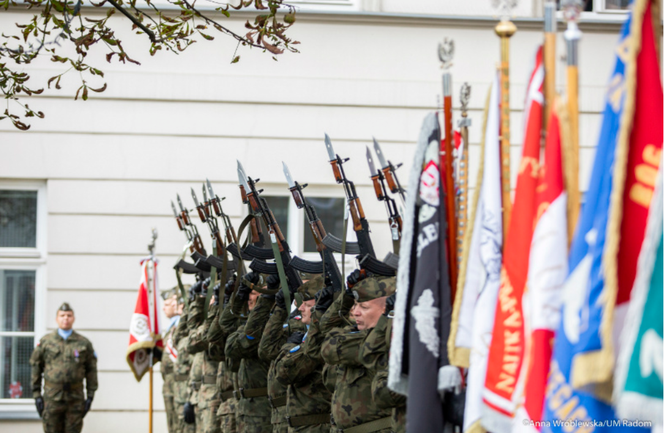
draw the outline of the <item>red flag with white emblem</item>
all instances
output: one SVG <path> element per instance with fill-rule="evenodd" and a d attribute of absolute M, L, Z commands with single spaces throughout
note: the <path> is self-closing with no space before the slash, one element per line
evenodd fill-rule
<path fill-rule="evenodd" d="M 163 352 L 163 342 L 160 335 L 161 331 L 159 311 L 159 291 L 157 277 L 157 262 L 150 257 L 141 261 L 142 271 L 136 306 L 131 319 L 129 344 L 126 357 L 128 363 L 137 381 L 140 381 L 143 376 L 155 362 L 155 358 L 160 358 L 160 356 L 153 356 L 152 351 Z"/>

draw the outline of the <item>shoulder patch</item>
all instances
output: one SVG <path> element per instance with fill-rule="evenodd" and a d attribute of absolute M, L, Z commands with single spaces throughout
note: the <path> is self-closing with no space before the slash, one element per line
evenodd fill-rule
<path fill-rule="evenodd" d="M 254 337 L 247 335 L 246 334 L 246 338 L 250 340 L 255 340 L 255 337 Z"/>
<path fill-rule="evenodd" d="M 301 346 L 299 345 L 296 346 L 289 350 L 290 353 L 294 353 L 298 351 L 299 350 Z"/>
<path fill-rule="evenodd" d="M 283 324 L 282 328 L 287 328 L 288 326 L 288 324 Z"/>
<path fill-rule="evenodd" d="M 293 318 L 296 320 L 301 320 L 302 318 L 302 316 L 300 315 L 296 316 Z"/>

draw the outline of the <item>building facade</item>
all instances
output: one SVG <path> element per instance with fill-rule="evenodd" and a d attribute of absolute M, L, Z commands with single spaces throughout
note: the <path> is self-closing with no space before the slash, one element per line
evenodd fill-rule
<path fill-rule="evenodd" d="M 344 190 L 334 182 L 323 143 L 323 134 L 328 132 L 339 156 L 350 157 L 346 174 L 356 182 L 380 257 L 392 248 L 385 210 L 373 195 L 364 150 L 375 136 L 390 161 L 405 164 L 398 172 L 405 183 L 423 116 L 438 107 L 441 91 L 441 72 L 436 45 L 446 37 L 454 39 L 456 49 L 452 69 L 456 118 L 460 84 L 471 84 L 470 177 L 472 189 L 476 177 L 483 104 L 499 59 L 499 42 L 493 31 L 497 19 L 489 1 L 423 0 L 405 3 L 392 0 L 295 1 L 301 9 L 291 35 L 301 42 L 299 54 L 283 54 L 276 63 L 270 55 L 239 47 L 240 62 L 231 64 L 237 44 L 220 36 L 213 42 L 199 42 L 180 55 L 162 53 L 149 57 L 147 39 L 131 34 L 129 23 L 115 17 L 127 51 L 142 65 L 107 64 L 101 52 L 96 62 L 105 72 L 108 89 L 84 102 L 71 99 L 80 83 L 71 73 L 62 78 L 63 91 L 48 90 L 30 99 L 30 107 L 47 113 L 44 120 L 32 120 L 31 130 L 21 133 L 5 121 L 0 123 L 0 420 L 0 430 L 19 433 L 41 431 L 30 391 L 28 358 L 39 337 L 55 329 L 55 310 L 66 300 L 76 311 L 75 328 L 91 340 L 98 354 L 100 388 L 85 422 L 85 432 L 146 432 L 149 388 L 147 378 L 137 384 L 125 361 L 129 325 L 139 283 L 139 260 L 146 255 L 152 227 L 159 231 L 156 245 L 162 289 L 176 285 L 172 267 L 183 248 L 184 238 L 174 223 L 169 203 L 178 193 L 188 208 L 193 208 L 190 187 L 200 195 L 201 182 L 209 178 L 236 225 L 246 213 L 237 188 L 236 159 L 242 162 L 249 176 L 258 178 L 295 254 L 311 259 L 316 253 L 302 214 L 292 202 L 280 164 L 286 161 L 296 181 L 307 184 L 306 196 L 314 199 L 328 231 L 338 236 L 342 229 Z M 623 0 L 594 0 L 591 11 L 582 14 L 580 53 L 580 133 L 581 189 L 585 191 L 599 129 L 606 85 L 613 63 L 615 42 L 625 14 Z M 511 40 L 512 175 L 515 179 L 522 137 L 522 110 L 526 84 L 537 45 L 543 41 L 542 0 L 522 1 L 513 13 L 518 30 Z M 166 431 L 158 371 L 155 375 L 155 431 Z M 35 79 L 60 73 L 59 64 L 40 60 L 27 67 Z M 563 23 L 559 22 L 557 88 L 565 93 Z M 0 27 L 8 29 L 30 17 L 23 12 L 13 11 L 0 15 Z M 225 22 L 239 30 L 251 14 L 238 13 Z M 210 249 L 207 227 L 197 222 L 206 246 Z M 348 259 L 345 272 L 355 265 Z"/>

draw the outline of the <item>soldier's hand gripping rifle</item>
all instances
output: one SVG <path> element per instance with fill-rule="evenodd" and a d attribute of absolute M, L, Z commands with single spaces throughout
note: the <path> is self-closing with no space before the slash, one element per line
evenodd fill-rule
<path fill-rule="evenodd" d="M 308 186 L 308 184 L 300 184 L 294 181 L 286 164 L 282 162 L 284 173 L 286 178 L 295 203 L 298 209 L 304 209 L 306 215 L 309 222 L 310 228 L 315 241 L 317 250 L 321 257 L 324 268 L 316 272 L 318 269 L 312 266 L 308 267 L 301 266 L 299 265 L 312 264 L 295 256 L 291 262 L 291 266 L 300 271 L 310 273 L 320 273 L 324 270 L 327 284 L 331 285 L 335 291 L 340 291 L 343 287 L 343 278 L 331 250 L 324 245 L 323 239 L 327 236 L 322 222 L 319 218 L 313 206 L 308 203 L 302 192 L 302 190 Z"/>
<path fill-rule="evenodd" d="M 350 158 L 342 159 L 334 151 L 329 136 L 325 133 L 325 143 L 329 159 L 336 182 L 343 185 L 349 208 L 354 230 L 358 241 L 356 245 L 352 243 L 346 243 L 346 252 L 352 253 L 357 250 L 360 267 L 374 274 L 387 276 L 391 276 L 395 275 L 395 269 L 378 260 L 377 260 L 369 233 L 369 223 L 365 217 L 361 203 L 356 191 L 354 183 L 347 179 L 343 166 Z M 324 244 L 336 252 L 341 252 L 342 243 L 340 239 L 334 237 L 328 234 L 324 240 Z M 343 236 L 347 236 L 344 232 Z"/>
<path fill-rule="evenodd" d="M 378 200 L 384 202 L 385 204 L 392 237 L 394 254 L 399 254 L 399 249 L 402 227 L 402 219 L 398 211 L 395 200 L 389 197 L 385 184 L 385 177 L 382 171 L 376 169 L 374 163 L 370 150 L 367 145 L 366 152 L 366 156 L 370 171 L 375 193 Z M 373 143 L 376 143 L 375 138 Z"/>
<path fill-rule="evenodd" d="M 263 232 L 262 234 L 262 229 L 257 219 L 254 218 L 250 220 L 251 239 L 251 243 L 256 247 L 261 248 L 265 246 L 265 240 Z M 243 203 L 248 205 L 248 209 L 250 214 L 254 214 L 255 213 L 249 201 L 247 196 L 248 192 L 243 184 L 241 180 L 242 177 L 247 178 L 246 174 L 242 165 L 239 161 L 237 161 L 238 169 L 239 182 L 239 186 Z M 274 258 L 272 257 L 266 257 L 269 258 Z"/>
<path fill-rule="evenodd" d="M 259 179 L 254 180 L 246 175 L 239 165 L 238 170 L 239 178 L 246 193 L 247 199 L 255 215 L 262 218 L 265 225 L 268 229 L 271 240 L 276 246 L 279 258 L 275 257 L 275 260 L 280 260 L 283 266 L 288 285 L 291 290 L 296 291 L 298 287 L 303 285 L 299 274 L 291 265 L 292 258 L 290 249 L 271 210 L 270 210 L 266 200 L 259 195 L 262 190 L 257 190 L 255 186 Z M 257 272 L 276 274 L 274 270 L 278 265 L 267 263 L 254 259 L 249 267 Z"/>

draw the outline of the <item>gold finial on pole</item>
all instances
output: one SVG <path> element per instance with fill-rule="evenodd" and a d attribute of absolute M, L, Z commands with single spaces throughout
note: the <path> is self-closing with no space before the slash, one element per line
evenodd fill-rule
<path fill-rule="evenodd" d="M 460 130 L 462 141 L 462 147 L 458 156 L 457 185 L 458 185 L 457 208 L 457 219 L 458 223 L 457 236 L 457 263 L 460 264 L 462 260 L 464 234 L 468 226 L 467 214 L 468 180 L 468 129 L 471 125 L 471 120 L 468 116 L 467 110 L 471 92 L 471 87 L 466 81 L 462 86 L 460 92 L 461 116 L 457 123 Z"/>
<path fill-rule="evenodd" d="M 544 132 L 547 126 L 556 94 L 555 85 L 556 40 L 557 31 L 556 10 L 556 2 L 548 0 L 544 4 L 544 69 L 545 73 L 544 84 L 544 118 L 542 123 Z"/>
<path fill-rule="evenodd" d="M 566 146 L 570 151 L 569 158 L 565 158 L 569 163 L 570 175 L 566 186 L 568 197 L 568 236 L 570 243 L 576 224 L 580 210 L 580 197 L 578 176 L 579 168 L 579 125 L 578 80 L 578 42 L 582 35 L 578 27 L 578 23 L 583 7 L 583 0 L 562 0 L 563 15 L 568 25 L 567 29 L 564 33 L 567 47 L 567 109 L 570 127 L 570 146 Z"/>
<path fill-rule="evenodd" d="M 510 20 L 511 11 L 517 4 L 517 0 L 493 0 L 494 7 L 498 8 L 500 13 L 501 19 L 495 28 L 496 34 L 500 37 L 501 49 L 500 76 L 501 108 L 500 118 L 501 124 L 501 182 L 503 217 L 503 239 L 506 239 L 511 213 L 510 178 L 510 127 L 509 82 L 509 38 L 517 31 L 517 27 Z"/>

